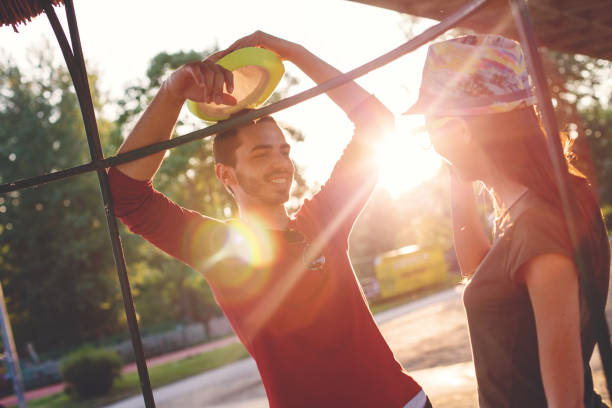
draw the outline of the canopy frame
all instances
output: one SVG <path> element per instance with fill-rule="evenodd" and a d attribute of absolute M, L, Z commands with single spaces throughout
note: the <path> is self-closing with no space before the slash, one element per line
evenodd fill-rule
<path fill-rule="evenodd" d="M 420 47 L 450 29 L 475 12 L 489 0 L 470 0 L 446 18 L 404 44 L 357 68 L 314 87 L 275 103 L 165 142 L 160 142 L 122 154 L 104 159 L 82 50 L 73 0 L 64 0 L 70 38 L 69 42 L 53 8 L 58 1 L 45 0 L 44 10 L 56 37 L 73 81 L 81 110 L 92 162 L 63 170 L 0 185 L 0 193 L 16 191 L 94 171 L 97 173 L 114 258 L 121 289 L 125 311 L 137 365 L 143 397 L 147 408 L 155 407 L 154 400 L 128 277 L 126 264 L 114 210 L 106 168 L 139 159 L 146 156 L 205 138 L 228 129 L 240 126 L 254 119 L 269 115 L 297 104 L 357 78 L 394 60 Z M 578 249 L 572 209 L 577 205 L 569 187 L 566 167 L 553 108 L 527 7 L 525 0 L 508 0 L 512 9 L 516 26 L 519 32 L 547 134 L 549 153 L 553 161 L 564 212 L 574 247 Z M 602 359 L 609 395 L 611 395 L 612 351 L 607 323 L 604 316 L 593 303 L 596 298 L 593 284 L 586 273 L 586 263 L 579 260 L 578 265 L 581 278 L 581 287 L 585 292 L 596 323 L 596 337 Z"/>

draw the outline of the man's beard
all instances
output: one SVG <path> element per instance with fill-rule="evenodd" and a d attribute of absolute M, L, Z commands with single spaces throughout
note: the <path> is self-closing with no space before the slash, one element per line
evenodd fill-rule
<path fill-rule="evenodd" d="M 268 177 L 264 176 L 262 180 L 245 174 L 237 170 L 236 173 L 237 182 L 246 193 L 252 196 L 257 197 L 266 204 L 276 205 L 277 204 L 283 204 L 288 201 L 289 196 L 289 192 L 285 193 L 279 193 L 266 195 L 261 193 L 267 188 L 265 179 Z M 286 176 L 290 178 L 291 174 Z"/>

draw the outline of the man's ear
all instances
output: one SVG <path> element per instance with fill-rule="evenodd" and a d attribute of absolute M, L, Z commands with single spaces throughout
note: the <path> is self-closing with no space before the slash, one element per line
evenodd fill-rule
<path fill-rule="evenodd" d="M 215 166 L 215 172 L 218 179 L 222 183 L 227 187 L 232 184 L 236 184 L 236 180 L 233 168 L 222 163 L 217 163 Z"/>

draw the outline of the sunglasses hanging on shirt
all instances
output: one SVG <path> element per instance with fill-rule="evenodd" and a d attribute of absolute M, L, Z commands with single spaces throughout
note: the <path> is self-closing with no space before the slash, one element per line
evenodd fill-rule
<path fill-rule="evenodd" d="M 317 256 L 310 257 L 312 256 L 307 255 L 309 251 L 308 250 L 311 246 L 310 242 L 308 242 L 304 234 L 299 231 L 292 229 L 282 231 L 283 238 L 286 242 L 293 245 L 299 245 L 304 244 L 304 247 L 302 251 L 302 263 L 305 269 L 310 270 L 317 271 L 321 271 L 325 262 L 325 256 L 321 254 Z"/>

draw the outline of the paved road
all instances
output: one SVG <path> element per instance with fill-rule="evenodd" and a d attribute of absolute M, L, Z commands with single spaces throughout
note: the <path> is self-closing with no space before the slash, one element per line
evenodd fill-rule
<path fill-rule="evenodd" d="M 399 361 L 423 387 L 436 407 L 455 408 L 472 408 L 477 406 L 475 380 L 469 345 L 465 315 L 460 301 L 461 287 L 457 287 L 391 310 L 380 313 L 375 316 L 383 334 Z M 170 408 L 205 407 L 210 408 L 268 408 L 264 390 L 254 361 L 249 358 L 155 390 L 154 394 L 157 408 Z M 113 405 L 106 408 L 140 408 L 144 406 L 142 397 L 138 396 Z M 603 390 L 605 385 L 598 356 L 591 361 L 595 371 L 595 383 L 599 390 Z"/>

